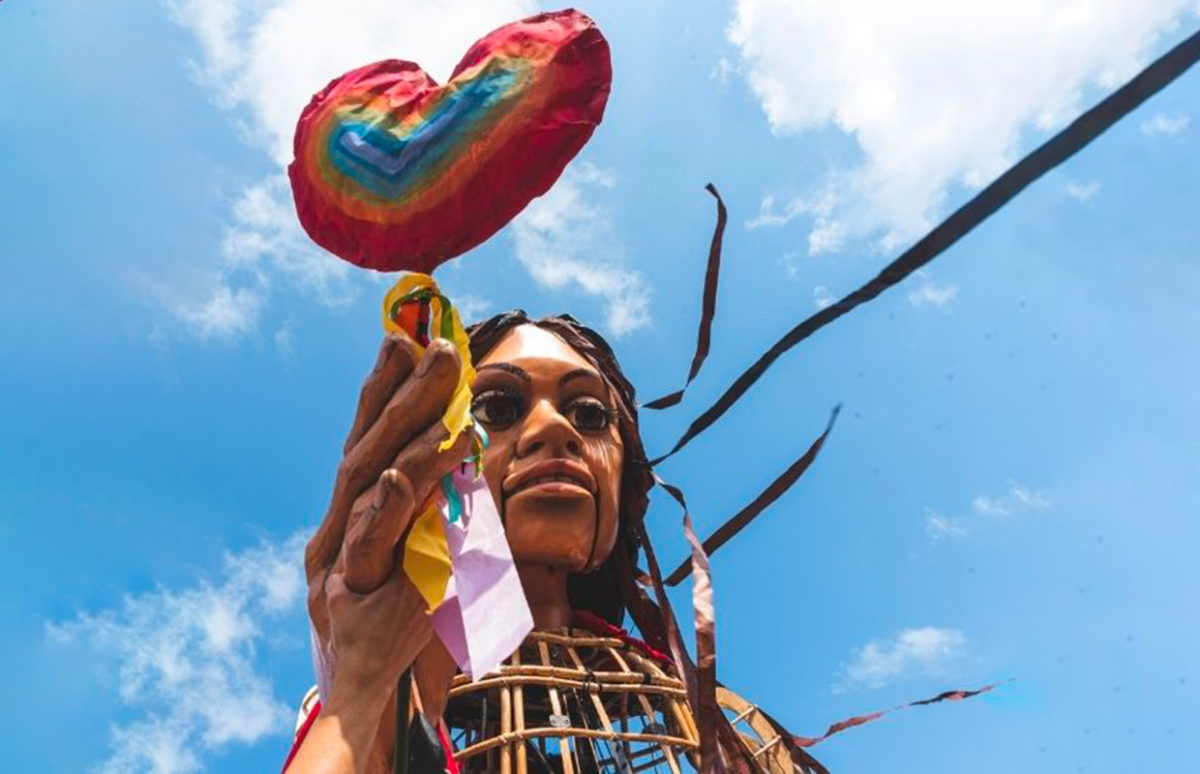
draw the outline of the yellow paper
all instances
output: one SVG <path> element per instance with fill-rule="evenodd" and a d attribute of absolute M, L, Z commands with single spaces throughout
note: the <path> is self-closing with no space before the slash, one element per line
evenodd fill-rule
<path fill-rule="evenodd" d="M 404 572 L 425 600 L 430 610 L 435 610 L 443 601 L 451 572 L 450 557 L 440 510 L 435 499 L 431 499 L 429 504 L 413 525 L 406 542 L 403 563 Z"/>
<path fill-rule="evenodd" d="M 449 305 L 452 328 L 451 340 L 459 354 L 461 363 L 458 384 L 443 416 L 442 421 L 449 435 L 439 446 L 439 452 L 451 447 L 463 431 L 472 424 L 470 406 L 472 397 L 470 387 L 476 375 L 472 365 L 468 338 L 456 309 Z M 415 331 L 405 330 L 392 320 L 390 311 L 395 301 L 416 290 L 426 288 L 430 289 L 435 295 L 431 300 L 430 329 L 431 338 L 442 337 L 441 324 L 443 306 L 439 288 L 433 278 L 426 274 L 410 273 L 401 278 L 386 295 L 383 304 L 383 325 L 386 332 L 397 332 L 402 331 L 411 337 L 415 337 Z"/>

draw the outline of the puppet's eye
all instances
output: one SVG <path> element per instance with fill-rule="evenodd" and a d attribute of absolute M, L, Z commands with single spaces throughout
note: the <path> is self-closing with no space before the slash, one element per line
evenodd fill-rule
<path fill-rule="evenodd" d="M 512 425 L 520 416 L 523 406 L 521 398 L 517 395 L 507 391 L 493 389 L 484 392 L 474 398 L 471 407 L 472 414 L 475 419 L 485 425 L 497 429 L 503 429 Z"/>
<path fill-rule="evenodd" d="M 594 398 L 580 398 L 569 405 L 566 412 L 567 416 L 575 427 L 580 430 L 593 432 L 605 429 L 611 420 L 611 412 L 602 402 Z"/>

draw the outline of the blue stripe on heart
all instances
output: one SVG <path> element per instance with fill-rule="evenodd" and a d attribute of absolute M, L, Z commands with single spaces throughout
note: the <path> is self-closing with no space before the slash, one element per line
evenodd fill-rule
<path fill-rule="evenodd" d="M 375 195 L 390 200 L 402 199 L 434 169 L 462 150 L 475 137 L 480 124 L 498 119 L 516 102 L 511 93 L 521 80 L 517 71 L 496 66 L 488 69 L 453 91 L 448 91 L 433 113 L 405 137 L 399 137 L 393 132 L 394 126 L 387 116 L 378 121 L 345 120 L 329 135 L 329 156 L 341 172 Z M 351 113 L 347 119 L 359 117 Z"/>

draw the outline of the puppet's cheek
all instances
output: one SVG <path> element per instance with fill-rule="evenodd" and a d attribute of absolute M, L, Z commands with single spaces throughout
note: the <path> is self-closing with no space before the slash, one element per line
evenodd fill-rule
<path fill-rule="evenodd" d="M 586 564 L 580 568 L 586 571 L 594 570 L 604 563 L 611 553 L 616 542 L 619 529 L 619 479 L 612 491 L 601 492 L 598 498 L 597 511 L 598 522 L 595 531 L 594 542 L 590 549 L 590 556 L 585 560 Z"/>
<path fill-rule="evenodd" d="M 584 569 L 591 570 L 598 568 L 609 556 L 615 544 L 619 530 L 620 508 L 620 498 L 624 452 L 620 437 L 613 427 L 611 438 L 603 442 L 595 442 L 588 448 L 589 466 L 596 477 L 599 489 L 596 498 L 598 520 L 593 543 L 590 547 L 590 556 Z"/>

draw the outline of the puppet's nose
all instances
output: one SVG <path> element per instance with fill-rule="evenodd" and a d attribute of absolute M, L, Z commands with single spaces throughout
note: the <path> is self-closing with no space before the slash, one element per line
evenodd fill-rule
<path fill-rule="evenodd" d="M 516 457 L 521 458 L 541 453 L 550 458 L 577 458 L 581 456 L 582 439 L 570 421 L 548 401 L 543 400 L 535 403 L 527 415 L 516 447 Z"/>

